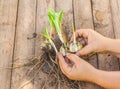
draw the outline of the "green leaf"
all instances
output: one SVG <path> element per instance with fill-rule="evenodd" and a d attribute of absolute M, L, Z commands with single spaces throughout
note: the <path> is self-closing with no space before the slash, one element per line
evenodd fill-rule
<path fill-rule="evenodd" d="M 59 18 L 58 16 L 59 20 L 59 23 L 63 22 L 62 21 L 63 10 L 59 12 Z"/>
<path fill-rule="evenodd" d="M 46 27 L 45 29 L 44 27 L 44 31 L 43 34 L 40 35 L 48 39 L 49 41 L 50 37 L 49 34 Z"/>
<path fill-rule="evenodd" d="M 44 37 L 48 39 L 50 38 L 45 34 L 42 34 L 40 35 Z"/>
<path fill-rule="evenodd" d="M 48 20 L 52 29 L 56 28 L 55 27 L 55 26 L 52 16 L 48 15 Z"/>
<path fill-rule="evenodd" d="M 48 39 L 49 43 L 51 44 L 57 54 L 58 51 L 54 43 L 51 39 L 48 32 L 47 28 L 44 28 L 44 30 L 43 34 L 40 35 Z"/>
<path fill-rule="evenodd" d="M 55 16 L 55 11 L 53 9 L 49 9 L 48 11 L 48 15 L 52 17 L 52 19 L 56 20 L 55 19 L 56 15 Z"/>
<path fill-rule="evenodd" d="M 56 28 L 56 32 L 58 33 L 59 39 L 60 39 L 63 44 L 64 42 L 64 41 L 62 37 L 61 26 L 62 20 L 63 10 L 62 10 L 58 13 L 53 10 L 54 9 L 49 9 L 48 12 L 48 19 L 50 24 L 52 28 Z"/>

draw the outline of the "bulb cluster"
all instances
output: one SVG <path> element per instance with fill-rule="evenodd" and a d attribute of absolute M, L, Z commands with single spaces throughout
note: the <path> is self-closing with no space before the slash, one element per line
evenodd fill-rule
<path fill-rule="evenodd" d="M 60 40 L 62 44 L 61 48 L 60 46 L 60 51 L 63 55 L 64 56 L 65 56 L 67 52 L 71 52 L 74 53 L 81 49 L 85 44 L 85 42 L 82 38 L 81 41 L 76 41 L 74 27 L 74 25 L 72 25 L 72 29 L 74 37 L 74 38 L 73 42 L 67 42 L 66 37 L 66 36 L 63 32 L 61 28 L 62 20 L 62 18 L 63 10 L 59 12 L 58 13 L 51 9 L 49 9 L 48 14 L 48 20 L 50 24 L 51 28 L 50 33 L 49 35 L 47 28 L 44 29 L 44 33 L 42 34 L 41 35 L 47 39 L 47 40 L 54 49 L 57 54 L 58 51 L 53 41 L 52 40 L 54 34 L 55 36 L 55 31 L 56 31 Z"/>

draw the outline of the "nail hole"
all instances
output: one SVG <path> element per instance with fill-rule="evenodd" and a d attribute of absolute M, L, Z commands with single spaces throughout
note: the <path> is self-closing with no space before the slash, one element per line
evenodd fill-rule
<path fill-rule="evenodd" d="M 108 54 L 108 57 L 112 55 Z"/>
<path fill-rule="evenodd" d="M 37 37 L 37 33 L 33 33 L 32 36 L 33 37 L 27 37 L 27 39 L 32 39 Z"/>

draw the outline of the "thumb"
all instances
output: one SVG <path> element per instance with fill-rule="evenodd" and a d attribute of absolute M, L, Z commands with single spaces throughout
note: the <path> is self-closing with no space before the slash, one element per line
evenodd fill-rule
<path fill-rule="evenodd" d="M 81 56 L 86 55 L 90 53 L 94 50 L 94 48 L 92 44 L 88 45 L 87 45 L 76 53 L 76 55 Z"/>
<path fill-rule="evenodd" d="M 65 72 L 65 70 L 66 72 L 68 68 L 67 63 L 66 63 L 64 58 L 61 53 L 58 53 L 57 55 L 59 60 L 59 64 L 61 69 L 64 74 Z"/>
<path fill-rule="evenodd" d="M 66 57 L 71 61 L 75 63 L 77 63 L 79 59 L 79 57 L 77 55 L 69 53 L 67 53 Z"/>

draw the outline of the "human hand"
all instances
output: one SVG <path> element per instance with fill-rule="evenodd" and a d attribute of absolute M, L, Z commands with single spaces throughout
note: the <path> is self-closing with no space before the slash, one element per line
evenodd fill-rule
<path fill-rule="evenodd" d="M 95 68 L 85 61 L 77 56 L 78 55 L 72 54 L 67 54 L 67 58 L 69 58 L 69 60 L 73 62 L 73 66 L 68 66 L 70 65 L 66 63 L 65 60 L 66 60 L 62 55 L 61 53 L 58 53 L 59 63 L 61 69 L 64 74 L 70 79 L 75 80 L 79 80 L 91 82 L 95 83 L 105 88 L 106 89 L 120 89 L 120 86 L 118 86 L 120 83 L 120 72 L 118 71 L 113 71 L 115 72 L 109 71 L 110 72 L 99 70 Z"/>
<path fill-rule="evenodd" d="M 59 64 L 61 69 L 64 75 L 65 74 L 69 79 L 76 80 L 87 80 L 92 77 L 90 76 L 94 74 L 93 73 L 95 69 L 94 67 L 87 62 L 80 58 L 76 55 L 74 54 L 70 54 L 70 53 L 65 56 L 69 59 L 69 62 L 70 60 L 73 64 L 71 67 L 65 60 L 67 59 L 63 57 L 61 53 L 58 53 Z"/>
<path fill-rule="evenodd" d="M 79 56 L 82 55 L 80 56 L 88 54 L 92 52 L 100 52 L 105 51 L 107 39 L 109 39 L 96 32 L 90 29 L 81 29 L 79 30 L 78 30 L 75 32 L 76 36 L 76 38 L 80 37 L 84 38 L 87 44 L 87 45 L 77 52 L 76 54 Z M 73 41 L 73 37 L 72 35 L 71 41 Z"/>

